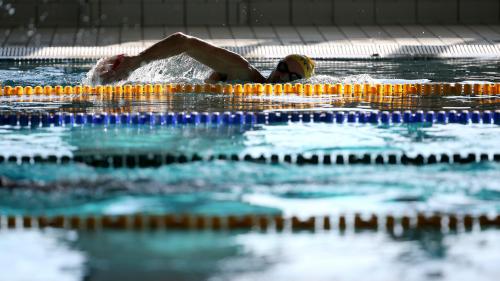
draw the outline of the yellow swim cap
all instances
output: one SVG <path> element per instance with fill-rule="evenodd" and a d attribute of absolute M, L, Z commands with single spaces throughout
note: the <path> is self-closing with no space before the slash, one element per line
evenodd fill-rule
<path fill-rule="evenodd" d="M 286 56 L 286 59 L 290 59 L 294 60 L 301 66 L 305 76 L 304 78 L 310 78 L 314 73 L 315 62 L 310 58 L 304 55 L 294 54 Z"/>

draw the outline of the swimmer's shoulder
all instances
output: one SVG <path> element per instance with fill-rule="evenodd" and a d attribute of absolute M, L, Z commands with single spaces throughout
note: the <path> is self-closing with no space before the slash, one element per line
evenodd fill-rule
<path fill-rule="evenodd" d="M 206 80 L 206 82 L 219 82 L 242 81 L 247 81 L 255 83 L 265 83 L 266 79 L 257 69 L 250 65 L 249 64 L 249 68 L 245 71 L 237 71 L 233 73 L 225 73 L 213 71 Z"/>
<path fill-rule="evenodd" d="M 267 79 L 258 71 L 255 67 L 251 66 L 250 76 L 248 80 L 249 80 L 255 83 L 265 83 Z"/>
<path fill-rule="evenodd" d="M 218 73 L 212 78 L 216 78 L 219 81 L 223 82 L 236 81 L 246 81 L 256 83 L 265 83 L 266 79 L 258 70 L 252 67 L 247 71 L 243 72 L 229 73 Z"/>
<path fill-rule="evenodd" d="M 229 81 L 228 80 L 228 75 L 225 73 L 224 73 L 213 71 L 205 81 L 207 83 L 225 82 Z"/>

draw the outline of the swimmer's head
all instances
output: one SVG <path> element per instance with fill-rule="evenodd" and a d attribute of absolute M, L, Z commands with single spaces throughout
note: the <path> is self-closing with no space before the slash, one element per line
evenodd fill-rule
<path fill-rule="evenodd" d="M 304 55 L 292 54 L 279 61 L 279 62 L 276 68 L 270 75 L 267 82 L 278 83 L 289 82 L 295 80 L 309 78 L 314 74 L 314 70 L 315 64 L 313 60 L 308 57 Z"/>

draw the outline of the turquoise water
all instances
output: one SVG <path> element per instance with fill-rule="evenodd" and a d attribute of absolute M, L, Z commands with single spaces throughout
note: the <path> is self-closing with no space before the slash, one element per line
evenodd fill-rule
<path fill-rule="evenodd" d="M 37 154 L 46 155 L 50 154 L 63 155 L 101 153 L 156 153 L 165 152 L 190 154 L 197 153 L 206 155 L 222 153 L 229 154 L 315 153 L 350 152 L 404 152 L 412 154 L 449 153 L 489 152 L 497 154 L 500 149 L 496 138 L 500 132 L 500 126 L 492 124 L 432 124 L 379 125 L 363 124 L 290 123 L 271 125 L 256 125 L 250 128 L 241 126 L 220 126 L 216 127 L 206 126 L 133 126 L 112 125 L 107 127 L 90 125 L 70 127 L 43 127 L 35 129 L 6 126 L 0 126 L 0 146 L 9 147 L 9 151 L 4 151 L 2 155 Z"/>
<path fill-rule="evenodd" d="M 70 213 L 130 214 L 136 212 L 186 212 L 218 214 L 271 213 L 306 216 L 349 212 L 386 213 L 390 211 L 428 210 L 462 212 L 498 211 L 500 204 L 500 189 L 496 180 L 500 166 L 496 163 L 482 163 L 466 165 L 439 165 L 423 167 L 389 166 L 322 166 L 270 165 L 217 161 L 209 163 L 190 163 L 144 169 L 99 169 L 80 164 L 64 165 L 45 164 L 35 165 L 2 164 L 0 172 L 5 178 L 3 186 L 8 188 L 1 200 L 5 212 L 17 214 L 29 214 L 33 212 Z M 52 127 L 33 130 L 5 126 L 0 132 L 0 146 L 9 147 L 10 155 L 57 155 L 127 153 L 175 153 L 208 155 L 217 153 L 263 155 L 294 153 L 387 153 L 404 152 L 408 154 L 477 153 L 485 152 L 496 153 L 500 150 L 496 137 L 500 134 L 500 127 L 496 125 L 409 125 L 389 126 L 301 123 L 257 126 L 252 128 L 188 126 L 181 127 L 113 126 Z"/>
<path fill-rule="evenodd" d="M 0 164 L 0 215 L 85 214 L 186 213 L 206 215 L 273 214 L 302 217 L 359 213 L 368 214 L 413 214 L 417 212 L 492 214 L 500 212 L 500 164 L 491 162 L 460 165 L 439 164 L 426 166 L 376 165 L 322 166 L 213 161 L 170 165 L 157 168 L 112 169 L 91 167 L 81 164 Z M 373 280 L 495 280 L 498 276 L 500 234 L 497 229 L 464 231 L 411 231 L 407 233 L 365 232 L 272 232 L 194 231 L 190 232 L 158 231 L 97 231 L 8 229 L 0 223 L 0 268 L 5 265 L 1 280 L 25 280 L 27 276 L 39 276 L 39 280 L 159 280 L 365 280 L 368 273 Z M 411 155 L 449 153 L 500 153 L 498 125 L 472 124 L 396 125 L 291 123 L 248 127 L 227 126 L 215 127 L 84 126 L 36 128 L 0 126 L 0 155 L 61 155 L 123 153 L 157 153 L 240 154 L 383 153 L 403 152 Z M 95 112 L 123 109 L 134 111 L 182 111 L 247 110 L 278 108 L 294 104 L 303 109 L 316 108 L 333 110 L 420 109 L 498 109 L 496 98 L 479 99 L 456 97 L 415 100 L 411 105 L 377 104 L 367 102 L 335 103 L 330 100 L 312 103 L 304 100 L 273 100 L 270 107 L 269 102 L 240 100 L 236 109 L 233 101 L 216 95 L 206 95 L 176 95 L 168 101 L 36 100 L 21 101 L 11 97 L 0 97 L 0 111 L 4 114 L 24 112 L 64 111 Z M 319 61 L 317 81 L 499 81 L 497 61 L 439 61 Z M 76 84 L 84 79 L 92 63 L 16 63 L 2 61 L 0 65 L 0 77 L 3 85 Z M 143 72 L 146 78 L 184 79 L 196 81 L 201 70 L 177 71 L 175 77 L 149 70 Z M 264 72 L 269 71 L 273 62 L 256 62 Z"/>
<path fill-rule="evenodd" d="M 108 214 L 112 215 L 142 213 L 159 214 L 166 213 L 229 214 L 279 214 L 304 217 L 346 213 L 386 214 L 391 213 L 403 214 L 419 211 L 433 211 L 463 213 L 494 213 L 500 211 L 500 190 L 497 182 L 500 165 L 495 163 L 472 164 L 461 166 L 439 165 L 423 167 L 383 166 L 341 166 L 337 167 L 321 166 L 307 166 L 303 167 L 284 165 L 263 166 L 259 164 L 245 163 L 215 162 L 208 165 L 202 163 L 166 166 L 154 169 L 123 169 L 116 171 L 105 169 L 94 169 L 79 165 L 68 165 L 64 167 L 45 165 L 19 167 L 4 165 L 0 172 L 9 177 L 9 181 L 4 180 L 4 188 L 0 191 L 2 211 L 7 214 Z"/>

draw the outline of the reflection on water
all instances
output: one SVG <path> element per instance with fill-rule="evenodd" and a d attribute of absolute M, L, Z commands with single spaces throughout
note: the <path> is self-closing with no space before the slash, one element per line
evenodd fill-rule
<path fill-rule="evenodd" d="M 293 95 L 273 96 L 258 95 L 250 96 L 244 96 L 213 94 L 180 93 L 131 95 L 117 94 L 107 94 L 99 96 L 94 95 L 38 96 L 16 96 L 0 97 L 1 102 L 0 109 L 6 112 L 58 112 L 62 111 L 75 113 L 86 112 L 130 113 L 135 112 L 206 112 L 242 111 L 281 110 L 293 110 L 297 111 L 306 110 L 324 111 L 329 110 L 352 110 L 369 109 L 393 111 L 398 110 L 449 110 L 453 109 L 462 110 L 495 110 L 500 102 L 500 96 L 447 96 L 443 97 L 431 96 L 380 96 L 370 95 L 358 96 L 326 95 L 309 97 Z"/>
<path fill-rule="evenodd" d="M 173 280 L 304 280 L 304 272 L 309 280 L 366 280 L 366 276 L 370 276 L 370 280 L 427 280 L 431 279 L 448 280 L 496 280 L 500 273 L 498 266 L 500 247 L 500 237 L 495 230 L 443 234 L 431 231 L 404 233 L 396 236 L 386 233 L 363 232 L 359 233 L 317 232 L 280 233 L 236 232 L 167 232 L 163 231 L 139 232 L 100 231 L 96 232 L 53 230 L 40 231 L 26 230 L 0 231 L 0 244 L 3 250 L 0 254 L 0 263 L 12 265 L 1 275 L 9 280 L 23 280 L 30 272 L 40 280 Z M 24 241 L 22 245 L 11 242 L 20 238 Z"/>

